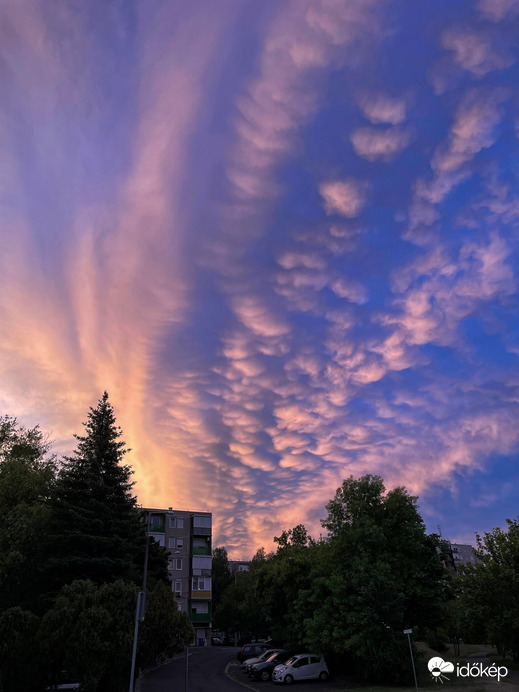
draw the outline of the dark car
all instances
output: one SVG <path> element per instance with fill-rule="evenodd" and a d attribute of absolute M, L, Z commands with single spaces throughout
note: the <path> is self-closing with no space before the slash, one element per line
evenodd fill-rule
<path fill-rule="evenodd" d="M 271 679 L 273 671 L 276 665 L 283 663 L 293 655 L 289 650 L 282 650 L 270 655 L 267 660 L 256 663 L 250 667 L 249 672 L 253 679 L 267 681 Z"/>
<path fill-rule="evenodd" d="M 271 644 L 261 643 L 250 643 L 243 645 L 238 653 L 237 657 L 241 664 L 242 662 L 248 658 L 261 655 L 267 649 L 271 648 Z"/>

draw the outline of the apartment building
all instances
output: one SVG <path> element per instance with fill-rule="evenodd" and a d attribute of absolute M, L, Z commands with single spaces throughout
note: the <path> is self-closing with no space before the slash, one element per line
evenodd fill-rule
<path fill-rule="evenodd" d="M 470 545 L 450 543 L 454 565 L 457 571 L 461 566 L 478 562 L 474 547 Z"/>
<path fill-rule="evenodd" d="M 196 632 L 195 645 L 210 644 L 211 640 L 212 614 L 211 610 L 212 588 L 211 580 L 212 566 L 212 513 L 204 511 L 178 510 L 171 508 L 165 509 L 148 508 L 149 534 L 169 551 L 168 569 L 172 588 L 180 610 L 188 613 Z"/>

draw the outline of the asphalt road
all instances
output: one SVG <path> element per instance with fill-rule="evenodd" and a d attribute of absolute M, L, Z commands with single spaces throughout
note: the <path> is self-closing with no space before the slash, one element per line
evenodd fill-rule
<path fill-rule="evenodd" d="M 242 670 L 236 656 L 238 649 L 234 647 L 196 647 L 190 650 L 187 692 L 244 692 L 248 690 L 255 692 L 282 692 L 286 687 L 270 682 L 253 682 Z M 137 692 L 185 692 L 185 656 L 181 654 L 168 663 L 145 674 L 139 681 Z M 330 680 L 324 683 L 317 681 L 307 681 L 299 683 L 295 686 L 303 692 L 335 692 L 349 687 L 344 681 Z"/>

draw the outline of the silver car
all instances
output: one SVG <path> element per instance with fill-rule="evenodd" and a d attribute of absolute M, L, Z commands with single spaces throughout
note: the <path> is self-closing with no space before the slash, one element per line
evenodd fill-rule
<path fill-rule="evenodd" d="M 327 666 L 323 657 L 315 654 L 304 653 L 293 656 L 283 663 L 276 666 L 272 674 L 272 679 L 274 682 L 292 684 L 297 681 L 311 679 L 327 680 L 329 676 L 329 672 Z"/>

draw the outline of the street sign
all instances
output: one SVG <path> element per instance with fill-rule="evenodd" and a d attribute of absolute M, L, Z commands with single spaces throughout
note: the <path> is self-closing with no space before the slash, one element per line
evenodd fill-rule
<path fill-rule="evenodd" d="M 407 629 L 402 632 L 405 634 L 412 634 L 413 629 Z"/>

